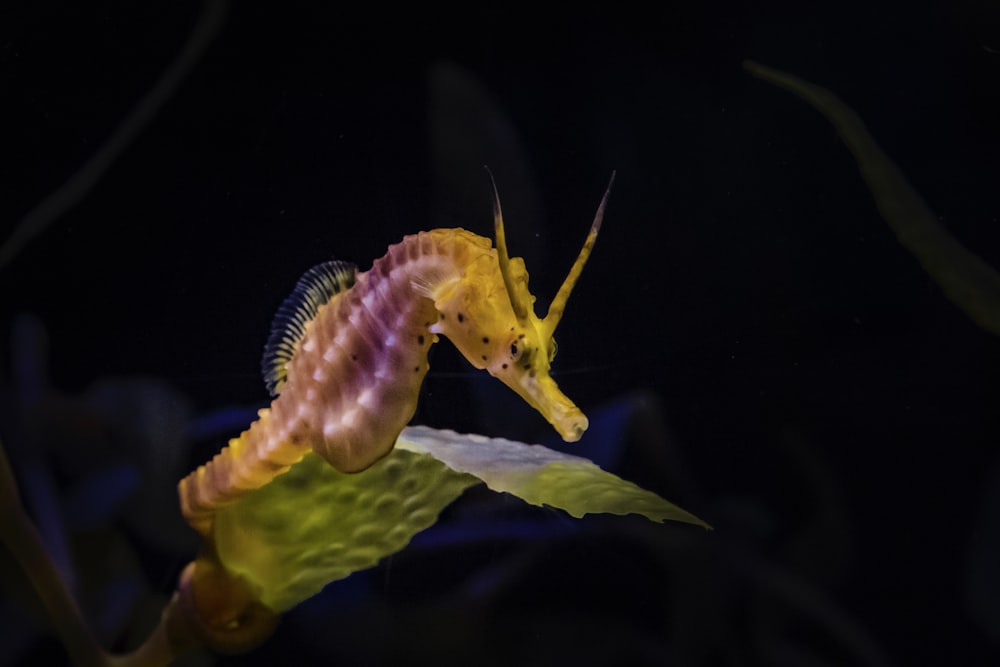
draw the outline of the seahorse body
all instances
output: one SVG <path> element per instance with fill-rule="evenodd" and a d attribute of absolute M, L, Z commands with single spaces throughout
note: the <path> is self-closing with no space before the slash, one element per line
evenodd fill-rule
<path fill-rule="evenodd" d="M 391 451 L 398 436 L 414 414 L 421 384 L 428 370 L 427 352 L 440 333 L 448 337 L 475 367 L 485 369 L 513 389 L 542 414 L 567 441 L 576 441 L 587 428 L 587 418 L 559 389 L 548 373 L 556 345 L 551 335 L 599 228 L 603 201 L 586 245 L 544 320 L 534 314 L 523 259 L 507 257 L 498 202 L 495 211 L 499 248 L 494 249 L 490 240 L 462 229 L 438 229 L 409 236 L 393 246 L 366 272 L 357 274 L 354 284 L 319 307 L 287 363 L 287 379 L 269 409 L 260 409 L 258 420 L 207 463 L 180 481 L 179 490 L 183 515 L 201 534 L 210 535 L 214 509 L 270 482 L 313 450 L 341 472 L 360 472 Z"/>

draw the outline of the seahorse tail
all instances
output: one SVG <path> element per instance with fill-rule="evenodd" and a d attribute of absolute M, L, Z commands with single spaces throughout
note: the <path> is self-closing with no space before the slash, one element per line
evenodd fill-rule
<path fill-rule="evenodd" d="M 215 554 L 207 551 L 186 567 L 180 576 L 176 598 L 176 610 L 168 631 L 173 629 L 171 641 L 182 645 L 194 642 L 202 644 L 214 652 L 233 655 L 245 653 L 255 648 L 272 635 L 277 625 L 278 616 L 258 601 L 251 585 L 243 578 L 229 572 L 219 563 Z"/>
<path fill-rule="evenodd" d="M 285 472 L 306 453 L 310 450 L 309 445 L 289 442 L 273 433 L 271 411 L 263 408 L 259 413 L 259 419 L 238 437 L 231 440 L 212 460 L 198 468 L 180 481 L 178 489 L 182 514 L 191 526 L 204 536 L 209 536 L 216 509 L 235 501 L 244 494 L 264 486 L 277 476 Z"/>

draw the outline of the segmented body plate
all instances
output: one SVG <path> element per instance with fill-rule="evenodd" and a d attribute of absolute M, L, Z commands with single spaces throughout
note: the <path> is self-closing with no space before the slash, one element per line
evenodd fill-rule
<path fill-rule="evenodd" d="M 334 295 L 305 327 L 305 334 L 287 365 L 287 381 L 269 408 L 260 411 L 258 420 L 207 463 L 180 481 L 179 490 L 183 515 L 201 534 L 210 535 L 214 509 L 268 483 L 314 450 L 342 473 L 363 470 L 388 453 L 415 411 L 419 390 L 428 368 L 427 351 L 437 337 L 428 330 L 440 317 L 429 294 L 446 282 L 461 278 L 466 268 L 492 252 L 490 240 L 460 229 L 440 229 L 408 236 L 395 245 L 366 272 L 358 274 L 352 288 Z"/>

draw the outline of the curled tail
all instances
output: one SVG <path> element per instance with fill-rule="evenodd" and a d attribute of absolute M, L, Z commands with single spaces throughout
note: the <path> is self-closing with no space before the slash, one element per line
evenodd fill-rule
<path fill-rule="evenodd" d="M 210 536 L 215 511 L 220 507 L 235 501 L 245 494 L 266 485 L 277 476 L 285 472 L 311 450 L 310 442 L 298 443 L 287 440 L 279 440 L 262 436 L 270 430 L 271 412 L 268 408 L 259 411 L 259 419 L 248 429 L 235 438 L 206 464 L 200 466 L 180 481 L 178 488 L 182 513 L 188 523 L 204 536 Z"/>

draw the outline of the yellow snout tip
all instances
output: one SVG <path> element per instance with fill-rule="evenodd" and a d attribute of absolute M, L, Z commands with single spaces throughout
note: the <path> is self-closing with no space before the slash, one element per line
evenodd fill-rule
<path fill-rule="evenodd" d="M 581 413 L 577 412 L 577 415 L 570 415 L 556 423 L 552 424 L 565 442 L 577 442 L 582 436 L 589 426 L 589 420 Z"/>

